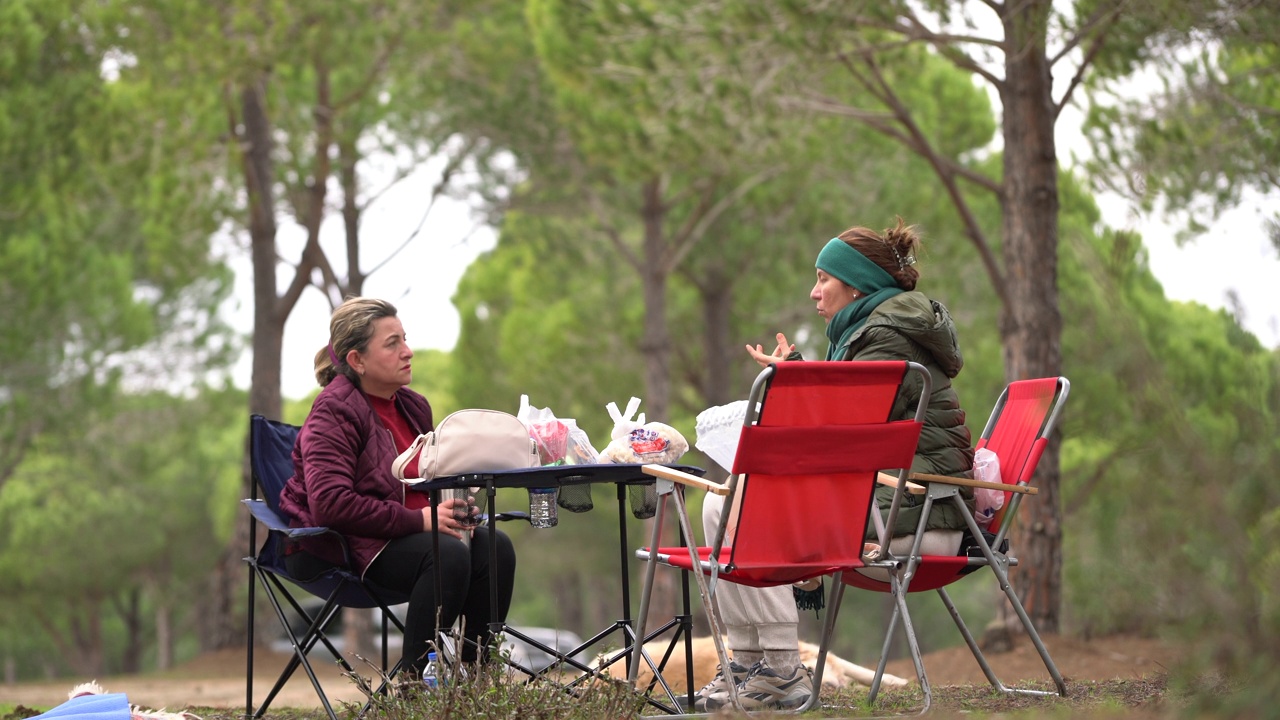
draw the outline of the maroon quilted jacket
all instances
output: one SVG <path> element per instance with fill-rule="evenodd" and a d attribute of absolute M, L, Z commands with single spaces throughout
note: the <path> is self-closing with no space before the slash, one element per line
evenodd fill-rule
<path fill-rule="evenodd" d="M 354 569 L 362 575 L 389 540 L 423 531 L 422 512 L 404 507 L 404 485 L 392 475 L 392 462 L 398 455 L 390 431 L 382 424 L 365 394 L 340 374 L 320 392 L 301 430 L 292 453 L 295 472 L 281 494 L 281 508 L 290 515 L 292 527 L 326 526 L 346 536 L 353 556 Z M 434 429 L 431 407 L 425 397 L 407 388 L 400 388 L 393 399 L 413 430 L 420 434 Z M 337 541 L 324 537 L 303 539 L 302 548 L 315 555 L 338 564 L 344 559 Z"/>

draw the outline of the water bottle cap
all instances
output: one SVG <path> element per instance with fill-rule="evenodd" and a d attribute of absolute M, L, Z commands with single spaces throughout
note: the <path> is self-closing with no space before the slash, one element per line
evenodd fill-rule
<path fill-rule="evenodd" d="M 428 655 L 428 661 L 434 661 L 438 658 L 436 652 L 429 652 Z"/>

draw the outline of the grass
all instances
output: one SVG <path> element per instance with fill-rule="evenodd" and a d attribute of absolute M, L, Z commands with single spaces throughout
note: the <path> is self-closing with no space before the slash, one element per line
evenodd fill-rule
<path fill-rule="evenodd" d="M 604 682 L 582 687 L 570 694 L 551 681 L 522 682 L 498 670 L 488 668 L 469 680 L 428 692 L 416 686 L 402 686 L 385 695 L 376 695 L 367 720 L 462 720 L 500 718 L 527 720 L 589 720 L 633 717 L 643 705 L 623 682 Z M 1165 675 L 1140 679 L 1070 682 L 1068 697 L 1016 695 L 996 692 L 988 684 L 933 688 L 932 718 L 1009 717 L 1042 718 L 1160 718 L 1181 715 L 1188 707 L 1182 693 L 1170 689 Z M 857 718 L 919 713 L 923 696 L 914 688 L 882 691 L 874 707 L 867 706 L 865 688 L 823 692 L 823 707 L 801 717 Z M 322 708 L 272 708 L 265 720 L 328 720 Z M 243 720 L 242 708 L 189 708 L 185 711 L 206 720 Z M 24 720 L 40 713 L 29 708 L 0 705 L 0 720 Z M 344 702 L 337 710 L 340 718 L 355 718 L 362 705 Z M 357 677 L 356 682 L 368 687 L 367 681 Z M 1053 690 L 1048 683 L 1040 689 Z"/>

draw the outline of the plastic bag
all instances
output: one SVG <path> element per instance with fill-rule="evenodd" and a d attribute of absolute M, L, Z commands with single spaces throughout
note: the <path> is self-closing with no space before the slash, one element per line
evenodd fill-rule
<path fill-rule="evenodd" d="M 641 412 L 638 416 L 634 416 L 641 402 L 641 398 L 633 397 L 628 402 L 625 413 L 620 412 L 616 403 L 611 402 L 606 405 L 606 409 L 614 423 L 611 432 L 611 440 L 616 440 L 627 435 L 633 430 L 645 424 L 645 414 Z"/>
<path fill-rule="evenodd" d="M 531 436 L 536 442 L 540 459 L 542 465 L 562 464 L 567 452 L 569 428 L 564 422 L 557 419 L 549 408 L 536 408 L 529 405 L 528 395 L 521 395 L 521 402 L 517 416 L 527 427 Z"/>
<path fill-rule="evenodd" d="M 981 528 L 985 528 L 990 525 L 995 516 L 1003 506 L 1005 497 L 1004 491 L 978 487 L 975 491 L 975 519 Z M 975 451 L 974 466 L 974 477 L 978 480 L 997 483 L 1002 482 L 998 456 L 992 451 L 986 448 L 982 448 Z"/>
<path fill-rule="evenodd" d="M 727 471 L 731 472 L 748 404 L 747 400 L 740 400 L 728 404 L 705 409 L 697 416 L 695 425 L 696 435 L 695 447 Z"/>
<path fill-rule="evenodd" d="M 577 426 L 575 419 L 562 420 L 569 428 L 565 459 L 568 464 L 595 464 L 599 462 L 599 454 L 592 444 L 586 432 Z"/>
<path fill-rule="evenodd" d="M 600 453 L 600 462 L 611 463 L 671 463 L 688 451 L 688 443 L 677 430 L 661 423 L 646 423 L 644 414 L 635 415 L 641 402 L 639 398 L 631 397 L 625 413 L 619 411 L 615 403 L 608 403 L 606 407 L 614 423 L 611 433 L 611 441 Z M 633 516 L 639 519 L 647 519 L 656 515 L 657 501 L 656 487 L 652 484 L 628 486 L 628 493 Z"/>
<path fill-rule="evenodd" d="M 611 433 L 612 439 L 608 446 L 600 453 L 601 462 L 624 463 L 672 463 L 688 451 L 689 445 L 680 432 L 669 426 L 658 422 L 647 423 L 642 412 L 634 421 L 632 417 L 641 401 L 633 396 L 624 415 L 618 411 L 616 404 L 610 402 L 606 407 L 615 423 Z"/>
<path fill-rule="evenodd" d="M 599 462 L 598 455 L 585 432 L 578 427 L 575 419 L 557 419 L 549 408 L 535 408 L 530 406 L 527 395 L 522 395 L 517 417 L 524 422 L 537 446 L 541 465 L 582 464 L 594 464 Z M 594 509 L 590 484 L 559 486 L 556 501 L 558 506 L 572 512 L 579 513 Z"/>

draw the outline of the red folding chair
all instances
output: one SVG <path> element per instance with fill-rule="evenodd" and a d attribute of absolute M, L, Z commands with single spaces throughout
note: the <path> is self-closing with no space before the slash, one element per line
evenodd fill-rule
<path fill-rule="evenodd" d="M 1054 682 L 1059 696 L 1066 697 L 1066 685 L 1009 581 L 1007 568 L 1018 565 L 1017 559 L 1006 554 L 1006 539 L 1024 496 L 1038 494 L 1030 484 L 1037 465 L 1071 387 L 1065 377 L 1053 377 L 1012 382 L 1001 395 L 976 445 L 994 451 L 1000 461 L 1001 484 L 919 473 L 909 474 L 908 480 L 928 487 L 918 530 L 909 553 L 897 559 L 896 569 L 885 581 L 856 571 L 843 574 L 843 582 L 854 587 L 893 594 L 897 599 L 868 698 L 874 703 L 885 668 L 889 648 L 898 619 L 902 618 L 924 693 L 925 711 L 930 706 L 931 696 L 903 600 L 908 592 L 936 590 L 991 685 L 998 691 L 1034 695 L 1050 695 L 1055 693 L 1040 690 L 1006 687 L 1000 682 L 944 588 L 984 567 L 991 569 Z M 934 502 L 952 502 L 963 513 L 979 555 L 920 555 L 926 519 Z M 986 530 L 995 539 L 986 538 L 960 494 L 960 486 L 1005 490 L 1005 502 Z M 895 494 L 895 506 L 908 486 L 903 483 Z M 890 547 L 882 533 L 881 546 Z"/>
<path fill-rule="evenodd" d="M 863 567 L 864 534 L 874 502 L 873 493 L 879 470 L 899 468 L 899 479 L 912 463 L 931 386 L 929 374 L 921 365 L 905 362 L 845 362 L 786 362 L 765 367 L 752 387 L 731 475 L 724 486 L 659 466 L 646 466 L 646 472 L 656 477 L 659 500 L 650 548 L 657 548 L 668 499 L 673 497 L 685 546 L 638 550 L 637 556 L 647 561 L 636 635 L 644 639 L 654 575 L 658 563 L 694 572 L 722 667 L 729 667 L 722 622 L 712 602 L 718 581 L 761 587 L 783 585 L 834 573 L 832 599 L 822 633 L 810 700 L 791 712 L 804 712 L 818 703 L 823 669 L 843 585 L 838 580 L 842 571 Z M 727 497 L 721 524 L 709 546 L 697 547 L 682 491 L 676 492 L 676 485 L 698 487 Z M 891 407 L 908 372 L 918 372 L 925 386 L 913 420 L 890 421 Z M 641 661 L 655 667 L 637 641 L 629 678 L 634 686 Z M 676 700 L 656 669 L 654 683 L 660 683 L 673 704 Z M 734 707 L 745 713 L 734 687 L 729 694 Z"/>

